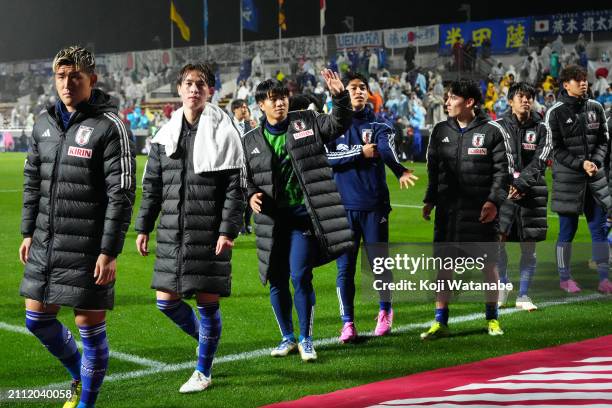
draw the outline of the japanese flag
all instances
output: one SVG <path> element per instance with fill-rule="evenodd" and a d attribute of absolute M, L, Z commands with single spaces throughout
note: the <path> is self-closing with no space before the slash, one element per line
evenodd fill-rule
<path fill-rule="evenodd" d="M 549 30 L 549 20 L 535 20 L 535 32 L 548 32 Z"/>

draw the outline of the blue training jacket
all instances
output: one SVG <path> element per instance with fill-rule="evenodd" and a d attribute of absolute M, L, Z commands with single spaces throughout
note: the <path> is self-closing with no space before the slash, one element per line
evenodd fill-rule
<path fill-rule="evenodd" d="M 354 114 L 351 127 L 341 136 L 326 145 L 328 160 L 333 170 L 334 176 L 343 204 L 347 210 L 371 211 L 380 210 L 391 210 L 388 186 L 386 182 L 385 163 L 398 179 L 407 170 L 399 161 L 395 151 L 394 140 L 394 129 L 386 123 L 376 121 L 375 115 L 370 107 L 366 106 L 363 110 Z M 367 160 L 362 153 L 363 145 L 368 142 L 376 144 L 380 157 Z"/>

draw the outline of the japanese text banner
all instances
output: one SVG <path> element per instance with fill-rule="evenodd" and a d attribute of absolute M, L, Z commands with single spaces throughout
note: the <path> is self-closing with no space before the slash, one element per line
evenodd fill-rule
<path fill-rule="evenodd" d="M 515 52 L 524 45 L 526 45 L 533 26 L 533 17 L 525 17 L 527 18 L 508 19 L 490 20 L 475 22 L 451 24 L 444 24 L 440 25 L 440 50 L 447 53 L 451 50 L 455 43 L 460 42 L 465 46 L 471 39 L 474 46 L 478 48 L 483 46 L 487 39 L 490 40 L 492 53 L 510 53 Z"/>

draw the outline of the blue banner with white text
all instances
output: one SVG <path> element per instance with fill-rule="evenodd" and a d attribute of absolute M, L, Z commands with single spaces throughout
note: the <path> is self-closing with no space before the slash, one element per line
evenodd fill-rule
<path fill-rule="evenodd" d="M 534 35 L 542 36 L 549 35 L 560 35 L 608 31 L 612 31 L 612 10 L 599 10 L 595 11 L 589 11 L 542 16 L 538 16 L 534 17 L 534 27 L 533 31 Z"/>

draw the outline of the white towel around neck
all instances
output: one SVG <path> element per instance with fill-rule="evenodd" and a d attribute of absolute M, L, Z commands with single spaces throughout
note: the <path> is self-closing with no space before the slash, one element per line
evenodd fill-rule
<path fill-rule="evenodd" d="M 215 105 L 207 103 L 200 117 L 194 141 L 193 164 L 195 174 L 207 172 L 244 168 L 244 159 L 240 135 L 229 116 L 222 109 Z M 152 143 L 157 143 L 163 145 L 167 156 L 171 155 L 176 151 L 181 132 L 183 120 L 183 108 L 181 107 L 173 113 L 168 123 L 163 126 L 152 139 Z"/>

